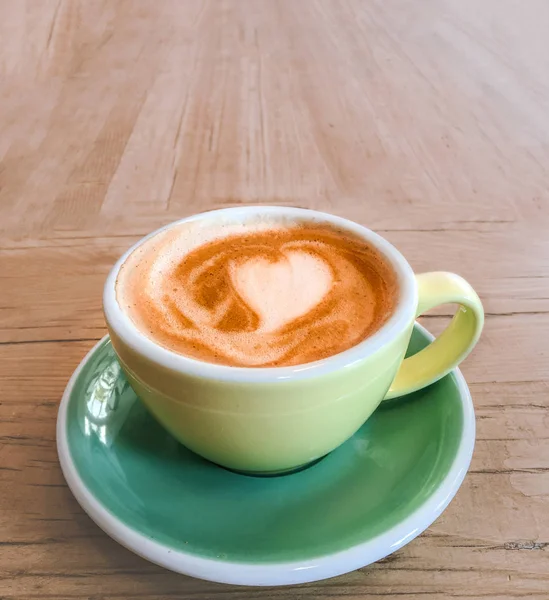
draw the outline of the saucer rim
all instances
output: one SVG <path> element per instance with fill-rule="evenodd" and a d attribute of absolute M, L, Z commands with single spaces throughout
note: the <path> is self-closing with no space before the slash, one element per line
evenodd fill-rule
<path fill-rule="evenodd" d="M 453 370 L 461 402 L 463 421 L 462 434 L 456 454 L 446 476 L 432 495 L 401 522 L 373 538 L 340 551 L 305 560 L 260 564 L 219 560 L 197 556 L 154 541 L 123 523 L 104 506 L 87 488 L 80 476 L 71 456 L 67 434 L 67 415 L 70 398 L 75 382 L 83 368 L 98 349 L 110 336 L 105 334 L 92 348 L 82 360 L 69 379 L 59 406 L 56 430 L 57 448 L 62 472 L 72 493 L 85 512 L 105 533 L 132 552 L 153 563 L 178 573 L 212 582 L 249 586 L 271 586 L 292 585 L 322 580 L 344 574 L 369 565 L 395 552 L 423 532 L 442 514 L 461 486 L 470 464 L 475 442 L 475 416 L 470 390 L 459 368 Z M 416 322 L 415 327 L 431 341 L 435 338 L 425 327 Z"/>

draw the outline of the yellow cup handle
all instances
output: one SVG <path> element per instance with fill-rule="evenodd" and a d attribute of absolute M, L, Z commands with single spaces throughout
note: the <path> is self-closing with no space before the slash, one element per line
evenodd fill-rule
<path fill-rule="evenodd" d="M 404 359 L 385 399 L 390 399 L 416 391 L 442 378 L 460 363 L 474 347 L 481 333 L 484 321 L 484 312 L 480 299 L 469 283 L 456 274 L 445 272 L 430 272 L 416 276 L 418 287 L 418 303 L 417 316 L 436 306 L 449 303 L 456 303 L 460 305 L 451 322 L 444 332 L 429 345 L 418 353 L 408 358 Z"/>

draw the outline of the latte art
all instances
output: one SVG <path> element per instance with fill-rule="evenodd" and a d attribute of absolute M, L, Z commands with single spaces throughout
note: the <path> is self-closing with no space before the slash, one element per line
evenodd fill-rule
<path fill-rule="evenodd" d="M 248 367 L 283 366 L 307 363 L 338 353 L 355 345 L 376 331 L 392 313 L 397 295 L 396 277 L 392 269 L 376 250 L 352 235 L 317 223 L 289 224 L 266 223 L 206 228 L 190 223 L 172 227 L 149 239 L 131 254 L 120 270 L 116 286 L 118 302 L 140 331 L 162 346 L 187 356 L 209 362 Z"/>
<path fill-rule="evenodd" d="M 232 286 L 248 308 L 252 310 L 259 318 L 257 333 L 275 332 L 299 317 L 307 314 L 320 304 L 333 285 L 333 274 L 328 264 L 319 257 L 305 251 L 303 247 L 299 249 L 281 249 L 279 256 L 263 257 L 261 255 L 243 260 L 234 260 L 230 266 L 229 273 Z"/>

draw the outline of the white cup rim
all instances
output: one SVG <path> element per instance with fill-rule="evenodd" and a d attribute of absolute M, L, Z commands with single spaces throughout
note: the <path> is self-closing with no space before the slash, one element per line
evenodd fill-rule
<path fill-rule="evenodd" d="M 175 221 L 150 233 L 127 250 L 111 269 L 104 286 L 103 305 L 106 319 L 110 327 L 124 344 L 150 361 L 171 370 L 209 379 L 240 382 L 265 382 L 302 379 L 330 373 L 343 368 L 347 368 L 377 352 L 413 322 L 417 305 L 417 283 L 412 269 L 401 253 L 391 244 L 377 233 L 352 221 L 326 213 L 308 209 L 259 205 L 227 208 L 201 213 Z M 117 300 L 115 286 L 120 268 L 132 252 L 147 240 L 161 232 L 185 222 L 230 216 L 243 219 L 258 213 L 264 216 L 270 214 L 326 222 L 361 237 L 380 251 L 396 271 L 399 288 L 399 298 L 394 312 L 378 331 L 349 349 L 321 360 L 294 366 L 270 367 L 239 367 L 205 362 L 179 354 L 161 346 L 139 331 L 130 318 L 121 308 Z"/>

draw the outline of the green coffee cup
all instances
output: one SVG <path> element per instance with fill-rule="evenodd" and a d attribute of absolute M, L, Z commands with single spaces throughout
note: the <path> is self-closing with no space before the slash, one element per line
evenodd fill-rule
<path fill-rule="evenodd" d="M 405 395 L 437 381 L 460 363 L 475 345 L 481 332 L 484 318 L 481 302 L 472 287 L 459 276 L 444 271 L 415 275 L 404 257 L 387 241 L 365 227 L 338 217 L 305 209 L 260 206 L 232 208 L 197 215 L 185 220 L 233 219 L 241 222 L 256 216 L 302 220 L 312 219 L 330 224 L 359 236 L 378 249 L 393 267 L 398 277 L 399 297 L 394 313 L 378 331 L 350 349 L 322 360 L 297 366 L 258 368 L 235 367 L 204 362 L 171 352 L 140 333 L 116 300 L 115 285 L 119 269 L 131 252 L 156 231 L 131 248 L 116 264 L 107 278 L 104 293 L 104 311 L 113 346 L 130 384 L 155 417 L 183 444 L 201 456 L 227 468 L 254 473 L 276 473 L 294 469 L 323 457 L 354 434 L 384 399 Z M 460 305 L 448 328 L 429 346 L 412 357 L 404 359 L 416 316 L 445 302 Z"/>

